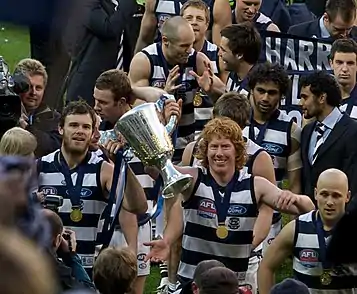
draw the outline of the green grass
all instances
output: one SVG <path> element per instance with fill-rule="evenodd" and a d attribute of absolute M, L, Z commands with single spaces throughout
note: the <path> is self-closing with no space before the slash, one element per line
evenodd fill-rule
<path fill-rule="evenodd" d="M 0 56 L 1 54 L 10 67 L 12 71 L 15 66 L 20 60 L 24 58 L 29 57 L 30 53 L 29 38 L 27 29 L 13 26 L 8 24 L 0 24 Z M 160 281 L 160 275 L 158 266 L 153 266 L 151 272 L 150 276 L 147 278 L 146 283 L 145 294 L 155 293 L 158 285 Z M 289 259 L 281 268 L 277 274 L 277 282 L 281 281 L 287 277 L 291 276 L 291 262 Z"/>

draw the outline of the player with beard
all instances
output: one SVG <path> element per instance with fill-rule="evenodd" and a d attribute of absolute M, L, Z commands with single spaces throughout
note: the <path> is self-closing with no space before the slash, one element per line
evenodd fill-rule
<path fill-rule="evenodd" d="M 331 48 L 330 55 L 330 64 L 336 78 L 339 84 L 341 91 L 342 100 L 340 108 L 341 111 L 346 113 L 352 118 L 357 119 L 357 89 L 356 85 L 357 65 L 357 45 L 355 41 L 351 39 L 339 39 L 334 42 Z"/>
<path fill-rule="evenodd" d="M 75 231 L 77 238 L 77 252 L 81 258 L 84 268 L 90 272 L 92 268 L 94 260 L 98 222 L 108 200 L 108 193 L 111 188 L 113 172 L 113 166 L 89 151 L 89 147 L 93 133 L 93 128 L 96 120 L 94 111 L 87 103 L 79 101 L 68 104 L 63 111 L 59 126 L 59 131 L 63 138 L 61 149 L 43 157 L 38 160 L 39 186 L 39 191 L 43 191 L 45 195 L 58 195 L 64 198 L 63 206 L 59 207 L 59 214 L 65 226 Z M 147 205 L 145 194 L 132 171 L 128 168 L 126 186 L 122 209 L 134 213 L 146 213 Z"/>
<path fill-rule="evenodd" d="M 246 78 L 248 74 L 257 62 L 258 62 L 262 45 L 260 36 L 257 30 L 248 22 L 240 24 L 228 26 L 221 31 L 221 36 L 219 56 L 222 60 L 222 69 L 230 73 L 226 84 L 226 91 L 235 91 L 241 94 L 249 95 L 248 82 Z"/>
<path fill-rule="evenodd" d="M 215 44 L 220 44 L 220 32 L 226 27 L 232 24 L 239 24 L 245 22 L 250 22 L 255 26 L 258 31 L 273 31 L 280 32 L 278 25 L 274 24 L 272 20 L 259 11 L 263 0 L 236 0 L 236 8 L 232 11 L 230 6 L 229 1 L 221 0 L 216 0 L 213 10 L 213 19 L 218 19 L 221 21 L 216 21 L 213 27 L 213 40 Z"/>
<path fill-rule="evenodd" d="M 228 118 L 215 118 L 206 124 L 201 136 L 197 157 L 201 162 L 203 168 L 175 166 L 179 172 L 193 176 L 193 183 L 187 190 L 182 193 L 184 213 L 184 228 L 181 259 L 178 274 L 183 282 L 193 278 L 193 274 L 197 264 L 203 260 L 214 259 L 221 261 L 227 267 L 236 272 L 240 283 L 244 283 L 252 246 L 254 224 L 258 213 L 258 206 L 263 203 L 271 207 L 288 213 L 299 214 L 310 211 L 315 207 L 309 197 L 295 194 L 289 191 L 282 191 L 267 180 L 259 176 L 251 177 L 243 168 L 246 161 L 246 148 L 241 129 L 234 121 Z M 157 240 L 147 244 L 153 248 L 147 258 L 160 259 L 166 259 L 169 251 L 168 244 L 163 240 Z"/>
<path fill-rule="evenodd" d="M 177 138 L 173 160 L 178 163 L 181 159 L 182 153 L 186 145 L 194 140 L 194 107 L 193 103 L 195 94 L 199 88 L 209 94 L 224 92 L 224 85 L 212 72 L 209 59 L 203 53 L 193 50 L 193 46 L 195 39 L 195 35 L 191 25 L 184 18 L 176 16 L 166 20 L 162 28 L 162 42 L 152 44 L 145 48 L 140 52 L 135 55 L 130 66 L 129 77 L 133 86 L 149 86 L 163 88 L 168 93 L 174 95 L 177 100 L 182 99 L 183 103 L 182 110 L 182 116 L 178 123 Z"/>
<path fill-rule="evenodd" d="M 274 166 L 276 179 L 277 183 L 280 188 L 285 187 L 284 183 L 288 182 L 289 188 L 292 192 L 298 194 L 301 190 L 301 174 L 302 163 L 300 153 L 300 148 L 301 128 L 287 115 L 278 109 L 281 101 L 287 93 L 290 81 L 288 76 L 284 68 L 277 64 L 264 63 L 266 64 L 257 64 L 248 76 L 248 84 L 250 89 L 251 104 L 253 109 L 249 127 L 244 128 L 244 134 L 250 139 L 266 150 L 272 158 Z M 263 245 L 263 252 L 279 232 L 282 226 L 280 213 L 274 213 L 272 228 L 268 236 Z"/>
<path fill-rule="evenodd" d="M 315 188 L 314 195 L 317 205 L 317 210 L 311 211 L 299 217 L 286 225 L 268 249 L 263 259 L 258 273 L 259 291 L 262 294 L 269 294 L 274 284 L 274 274 L 283 263 L 289 256 L 293 255 L 293 264 L 294 278 L 302 282 L 308 286 L 311 294 L 326 293 L 347 294 L 351 294 L 355 293 L 357 284 L 357 268 L 355 263 L 347 264 L 331 264 L 326 258 L 326 245 L 331 237 L 337 224 L 344 215 L 346 205 L 351 197 L 351 193 L 348 188 L 348 180 L 346 174 L 337 169 L 328 169 L 321 173 Z"/>

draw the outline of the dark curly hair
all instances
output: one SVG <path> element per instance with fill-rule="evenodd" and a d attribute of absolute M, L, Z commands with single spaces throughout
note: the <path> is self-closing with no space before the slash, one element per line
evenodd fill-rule
<path fill-rule="evenodd" d="M 290 87 L 290 80 L 287 73 L 284 68 L 284 67 L 278 64 L 274 64 L 267 62 L 266 63 L 258 64 L 249 72 L 248 77 L 248 86 L 252 91 L 258 83 L 265 83 L 272 82 L 276 84 L 279 88 L 280 93 L 281 97 L 286 95 Z"/>
<path fill-rule="evenodd" d="M 339 106 L 342 100 L 342 98 L 339 86 L 334 76 L 324 71 L 315 71 L 314 73 L 301 77 L 299 83 L 299 88 L 306 87 L 310 86 L 311 93 L 317 97 L 319 97 L 324 94 L 326 94 L 326 100 L 327 104 L 333 107 Z"/>
<path fill-rule="evenodd" d="M 197 152 L 196 157 L 201 163 L 202 167 L 208 168 L 208 160 L 207 155 L 208 145 L 214 137 L 218 137 L 228 139 L 232 142 L 235 148 L 236 154 L 236 158 L 235 162 L 236 170 L 240 170 L 246 163 L 247 159 L 246 144 L 242 135 L 242 131 L 238 124 L 229 118 L 225 117 L 221 117 L 213 119 L 206 124 L 204 129 L 201 134 L 198 148 Z"/>

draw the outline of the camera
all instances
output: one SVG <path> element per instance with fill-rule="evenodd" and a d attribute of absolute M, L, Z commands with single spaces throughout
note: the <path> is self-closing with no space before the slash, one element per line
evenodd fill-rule
<path fill-rule="evenodd" d="M 73 250 L 71 239 L 71 233 L 67 231 L 65 231 L 62 236 L 63 236 L 63 238 L 67 241 L 69 250 L 71 253 Z"/>
<path fill-rule="evenodd" d="M 44 208 L 49 209 L 57 213 L 58 213 L 58 209 L 63 205 L 63 198 L 62 196 L 52 195 L 47 195 L 44 200 L 43 205 Z"/>
<path fill-rule="evenodd" d="M 21 116 L 21 100 L 18 94 L 25 93 L 29 90 L 30 86 L 30 82 L 24 74 L 17 72 L 12 76 L 10 73 L 9 67 L 1 55 L 0 58 L 0 137 L 9 129 L 16 126 Z"/>

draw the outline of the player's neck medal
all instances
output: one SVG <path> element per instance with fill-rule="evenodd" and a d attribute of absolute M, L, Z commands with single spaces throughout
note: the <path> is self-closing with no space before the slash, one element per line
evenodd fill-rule
<path fill-rule="evenodd" d="M 82 220 L 83 216 L 82 211 L 78 208 L 72 208 L 72 210 L 70 214 L 70 219 L 74 222 L 78 222 Z"/>
<path fill-rule="evenodd" d="M 223 239 L 222 240 L 227 238 L 229 233 L 229 232 L 226 226 L 224 225 L 219 225 L 216 230 L 216 235 L 219 239 Z"/>
<path fill-rule="evenodd" d="M 331 284 L 332 280 L 332 277 L 330 271 L 324 270 L 324 271 L 320 277 L 320 281 L 322 285 L 326 286 Z"/>
<path fill-rule="evenodd" d="M 197 107 L 201 106 L 202 104 L 202 96 L 201 98 L 200 92 L 197 92 L 194 97 L 193 102 L 194 106 Z"/>

